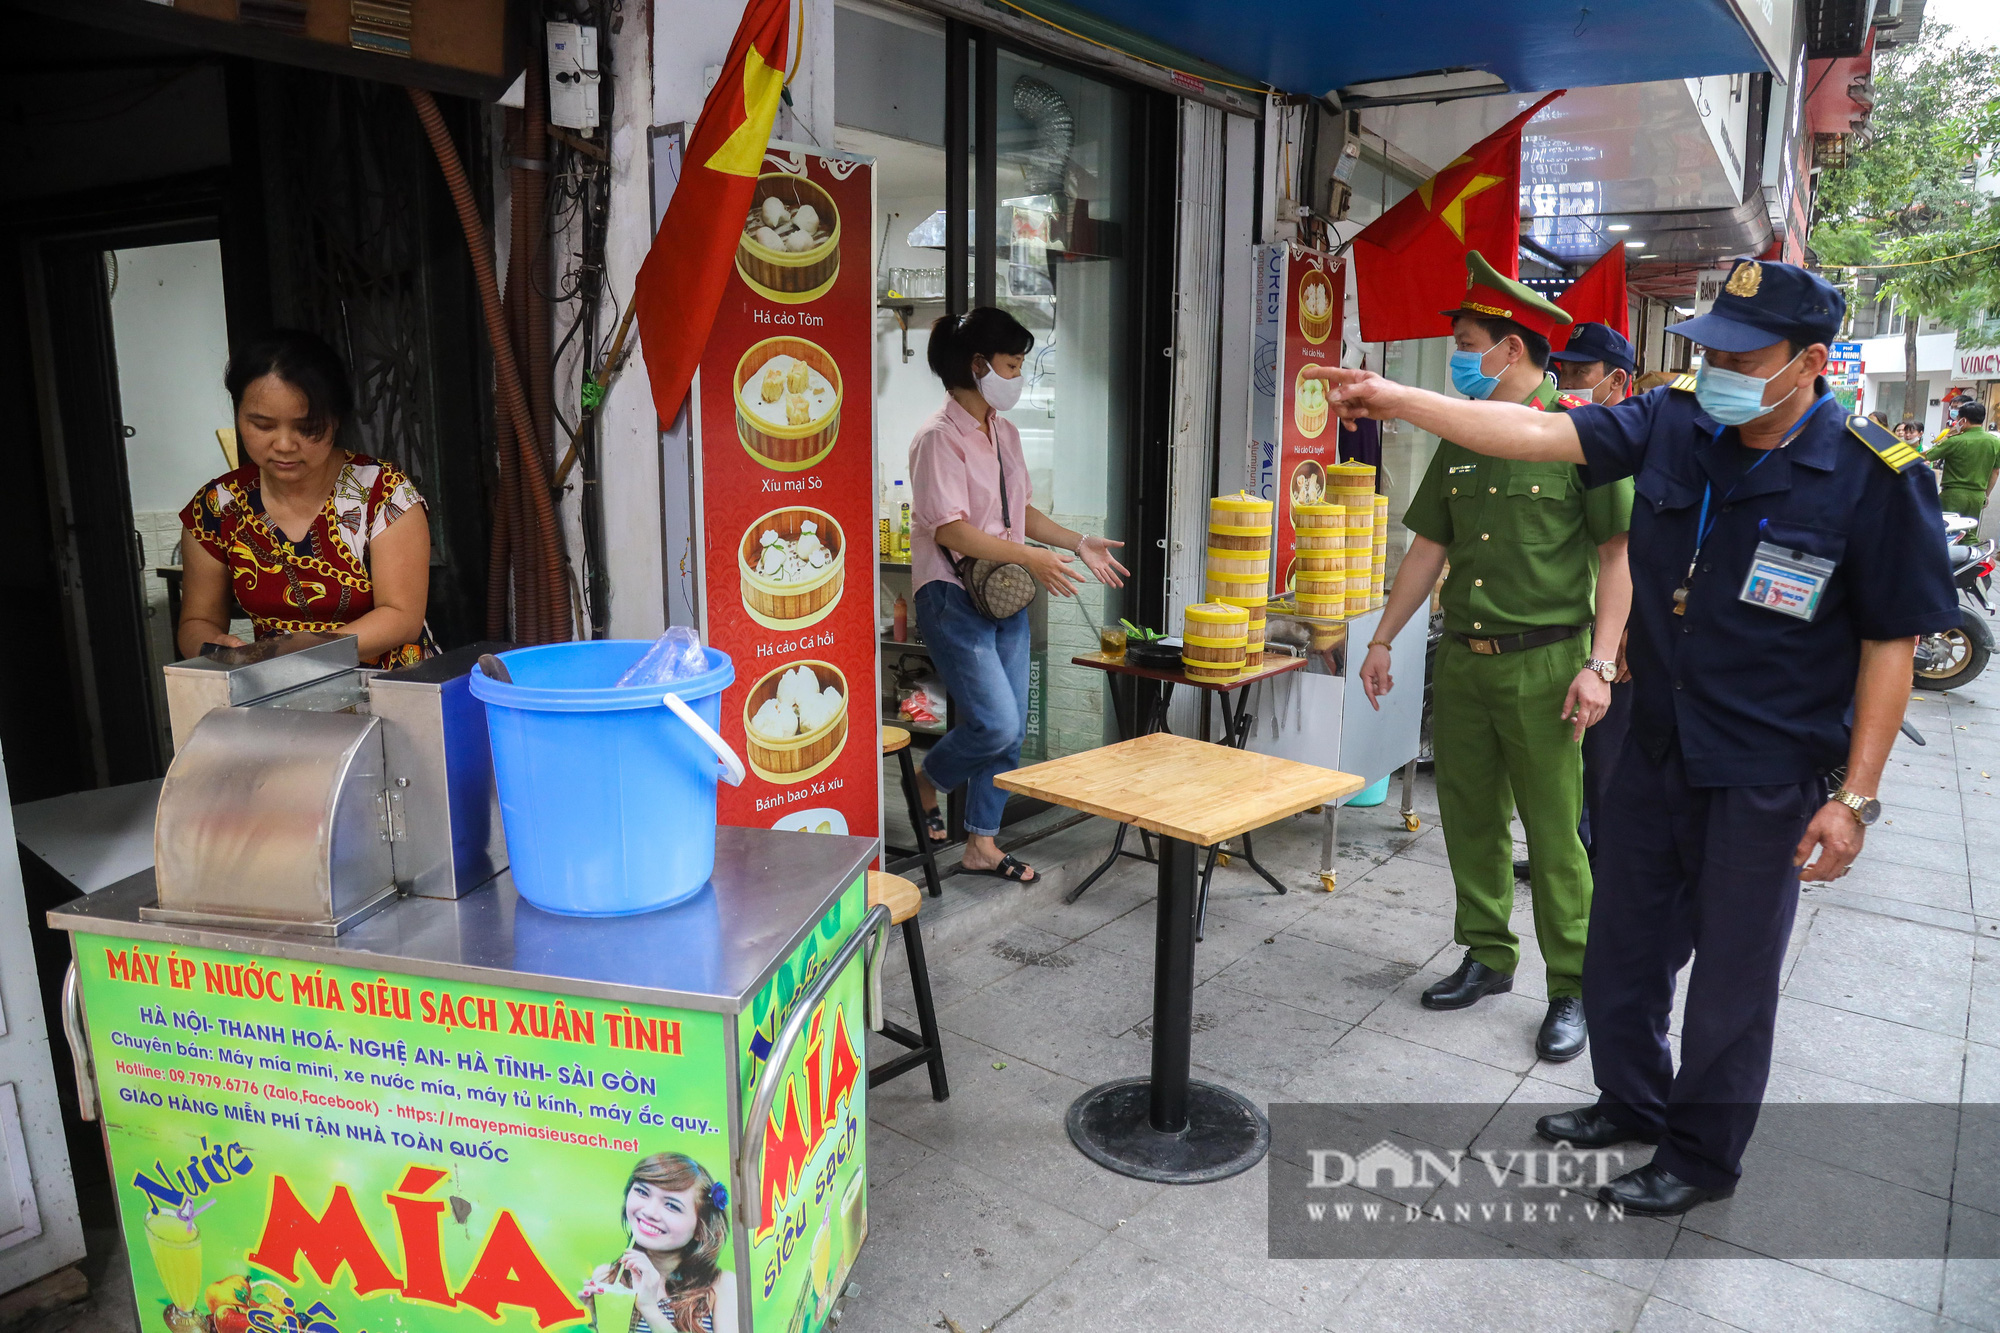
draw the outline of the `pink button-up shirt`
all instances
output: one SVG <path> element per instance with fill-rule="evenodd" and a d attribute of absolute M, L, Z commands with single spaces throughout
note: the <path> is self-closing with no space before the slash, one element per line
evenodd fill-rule
<path fill-rule="evenodd" d="M 935 535 L 938 527 L 962 519 L 988 534 L 1016 541 L 1025 541 L 1025 512 L 1031 498 L 1030 482 L 1018 431 L 997 411 L 990 413 L 991 439 L 969 412 L 948 396 L 943 406 L 918 431 L 911 444 L 909 466 L 912 489 L 911 555 L 913 592 L 933 580 L 960 583 L 950 566 L 950 555 L 940 550 Z M 1010 526 L 1003 530 L 999 467 L 1004 463 Z"/>

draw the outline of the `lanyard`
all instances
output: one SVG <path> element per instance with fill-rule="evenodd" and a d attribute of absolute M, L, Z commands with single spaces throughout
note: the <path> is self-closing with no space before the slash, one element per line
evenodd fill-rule
<path fill-rule="evenodd" d="M 1712 481 L 1705 481 L 1702 501 L 1697 522 L 1697 539 L 1683 583 L 1674 593 L 1674 613 L 1683 615 L 1688 590 L 1697 566 L 1700 552 L 1716 521 L 1711 519 Z M 1739 485 L 1764 462 L 1798 438 L 1820 408 L 1835 397 L 1830 392 L 1816 402 L 1777 446 L 1762 453 L 1724 495 L 1722 503 L 1727 504 Z M 1718 443 L 1728 426 L 1718 426 L 1712 436 L 1712 443 Z"/>

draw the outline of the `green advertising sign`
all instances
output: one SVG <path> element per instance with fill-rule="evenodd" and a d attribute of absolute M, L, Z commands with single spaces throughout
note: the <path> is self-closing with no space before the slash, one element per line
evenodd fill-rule
<path fill-rule="evenodd" d="M 828 1326 L 831 1310 L 867 1231 L 865 1165 L 866 1073 L 863 965 L 857 956 L 810 1016 L 783 1069 L 759 1158 L 760 1193 L 746 1274 L 755 1333 L 819 1333 Z M 747 1117 L 779 1032 L 867 913 L 864 882 L 857 879 L 761 991 L 739 1023 L 739 1064 L 743 1113 Z"/>
<path fill-rule="evenodd" d="M 735 1329 L 744 1293 L 727 1223 L 730 1144 L 725 1080 L 730 1063 L 722 1016 L 188 948 L 78 934 L 75 951 L 142 1327 L 189 1333 L 439 1333 L 596 1327 L 608 1330 Z M 819 1050 L 857 1020 L 859 990 L 851 987 Z M 854 1085 L 852 1146 L 856 1147 L 862 1075 Z M 811 1160 L 827 1158 L 824 1133 Z"/>

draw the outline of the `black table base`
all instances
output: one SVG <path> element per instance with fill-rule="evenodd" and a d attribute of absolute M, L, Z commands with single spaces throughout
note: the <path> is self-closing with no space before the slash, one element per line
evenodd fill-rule
<path fill-rule="evenodd" d="M 1095 1087 L 1072 1103 L 1066 1117 L 1067 1132 L 1079 1150 L 1106 1168 L 1136 1178 L 1158 1182 L 1191 1184 L 1223 1179 L 1248 1169 L 1264 1158 L 1269 1146 L 1269 1124 L 1256 1106 L 1232 1091 L 1190 1078 L 1196 918 L 1196 846 L 1178 839 L 1160 836 L 1151 1076 L 1121 1079 Z"/>

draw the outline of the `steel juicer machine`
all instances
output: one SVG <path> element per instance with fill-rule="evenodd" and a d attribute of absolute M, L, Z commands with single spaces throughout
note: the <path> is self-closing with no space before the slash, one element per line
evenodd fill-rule
<path fill-rule="evenodd" d="M 508 866 L 483 706 L 469 694 L 469 672 L 480 655 L 512 645 L 474 644 L 397 671 L 361 668 L 352 635 L 292 633 L 164 667 L 175 754 L 160 795 L 155 830 L 156 905 L 139 909 L 146 921 L 338 935 L 404 895 L 456 899 L 493 879 Z"/>

